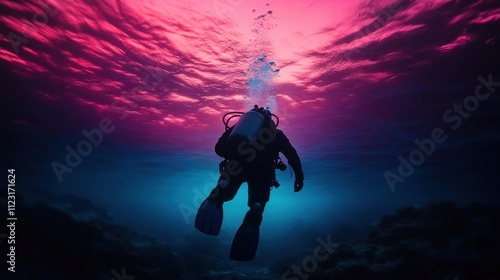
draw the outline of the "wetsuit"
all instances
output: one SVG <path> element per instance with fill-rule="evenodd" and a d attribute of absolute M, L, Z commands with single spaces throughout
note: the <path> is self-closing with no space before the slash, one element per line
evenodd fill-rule
<path fill-rule="evenodd" d="M 260 203 L 263 209 L 265 205 L 269 200 L 271 188 L 275 179 L 275 161 L 278 157 L 280 152 L 287 158 L 289 164 L 293 169 L 295 173 L 295 179 L 303 182 L 304 178 L 301 162 L 296 150 L 291 144 L 289 140 L 281 130 L 274 129 L 273 140 L 265 144 L 256 140 L 255 145 L 248 144 L 245 149 L 248 153 L 244 159 L 238 156 L 231 156 L 226 146 L 227 137 L 232 133 L 233 126 L 222 134 L 215 146 L 215 150 L 216 154 L 226 159 L 225 164 L 220 172 L 228 168 L 227 163 L 230 163 L 229 169 L 233 172 L 227 172 L 219 178 L 219 183 L 223 179 L 225 184 L 220 184 L 212 191 L 217 193 L 214 198 L 219 201 L 223 202 L 232 200 L 243 182 L 248 182 L 248 206 L 250 207 L 256 203 Z"/>

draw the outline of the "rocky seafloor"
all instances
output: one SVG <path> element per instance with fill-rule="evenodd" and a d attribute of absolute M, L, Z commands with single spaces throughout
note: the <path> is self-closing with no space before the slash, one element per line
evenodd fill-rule
<path fill-rule="evenodd" d="M 8 272 L 5 267 L 0 274 L 1 279 L 72 279 L 114 279 L 118 280 L 167 279 L 233 280 L 238 279 L 287 279 L 291 280 L 348 279 L 437 279 L 442 280 L 483 279 L 500 279 L 500 210 L 475 203 L 460 207 L 450 202 L 437 203 L 417 208 L 411 207 L 403 208 L 382 217 L 363 238 L 344 242 L 333 242 L 324 236 L 314 247 L 275 260 L 267 265 L 257 267 L 198 252 L 187 247 L 183 249 L 160 243 L 151 238 L 144 237 L 125 227 L 114 224 L 103 210 L 95 208 L 89 201 L 69 196 L 64 202 L 52 203 L 40 201 L 18 209 L 17 214 L 21 222 L 16 225 L 16 273 Z M 6 238 L 3 234 L 1 241 L 3 257 L 8 253 Z"/>

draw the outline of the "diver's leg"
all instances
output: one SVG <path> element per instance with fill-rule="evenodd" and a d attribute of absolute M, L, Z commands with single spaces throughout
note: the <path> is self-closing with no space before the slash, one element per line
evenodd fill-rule
<path fill-rule="evenodd" d="M 220 229 L 222 225 L 223 215 L 223 203 L 233 199 L 242 183 L 242 177 L 234 177 L 229 182 L 225 180 L 225 184 L 222 182 L 223 176 L 220 177 L 218 185 L 212 190 L 210 195 L 203 201 L 198 210 L 195 222 L 195 227 L 202 232 L 208 235 L 217 235 L 220 233 Z"/>
<path fill-rule="evenodd" d="M 243 182 L 244 181 L 243 176 L 234 176 L 230 178 L 226 178 L 225 176 L 221 175 L 218 181 L 217 185 L 211 192 L 209 196 L 210 199 L 222 205 L 224 201 L 225 202 L 229 201 L 233 199 L 237 193 Z"/>
<path fill-rule="evenodd" d="M 259 204 L 261 207 L 263 212 L 266 205 L 270 198 L 270 190 L 271 192 L 273 178 L 270 176 L 265 176 L 257 177 L 257 176 L 252 179 L 248 181 L 248 200 L 247 204 L 251 209 L 255 204 Z"/>
<path fill-rule="evenodd" d="M 246 261 L 251 260 L 255 257 L 259 241 L 260 233 L 260 226 L 262 222 L 262 215 L 266 204 L 269 199 L 271 182 L 267 183 L 267 180 L 258 179 L 260 180 L 248 180 L 249 197 L 248 204 L 250 209 L 246 214 L 242 224 L 239 228 L 233 240 L 230 256 L 231 259 L 241 261 Z M 262 178 L 257 176 L 253 178 Z"/>
<path fill-rule="evenodd" d="M 248 201 L 247 203 L 250 208 L 245 217 L 243 223 L 248 222 L 253 223 L 256 227 L 260 227 L 262 220 L 262 215 L 264 211 L 266 205 L 269 200 L 270 196 L 270 192 L 272 181 L 261 177 L 257 177 L 257 180 L 249 180 L 248 185 Z"/>

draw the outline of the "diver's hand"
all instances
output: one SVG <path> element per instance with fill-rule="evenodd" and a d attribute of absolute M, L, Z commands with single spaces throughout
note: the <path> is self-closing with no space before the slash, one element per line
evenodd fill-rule
<path fill-rule="evenodd" d="M 296 179 L 295 178 L 294 187 L 294 192 L 298 192 L 302 189 L 304 184 L 303 181 L 304 180 Z"/>

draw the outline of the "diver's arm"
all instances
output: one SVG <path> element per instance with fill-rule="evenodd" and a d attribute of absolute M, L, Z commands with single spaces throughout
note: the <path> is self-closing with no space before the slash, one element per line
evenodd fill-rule
<path fill-rule="evenodd" d="M 278 140 L 278 144 L 280 147 L 280 152 L 282 152 L 285 157 L 286 157 L 289 164 L 293 169 L 295 173 L 295 179 L 300 181 L 304 181 L 304 176 L 302 168 L 301 161 L 298 155 L 296 150 L 291 144 L 289 140 L 286 136 L 285 134 L 280 131 L 278 131 L 276 137 L 277 142 Z"/>
<path fill-rule="evenodd" d="M 224 132 L 217 142 L 215 146 L 215 153 L 221 157 L 226 158 L 226 142 L 229 135 L 233 129 L 234 126 Z"/>

